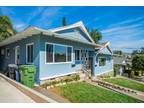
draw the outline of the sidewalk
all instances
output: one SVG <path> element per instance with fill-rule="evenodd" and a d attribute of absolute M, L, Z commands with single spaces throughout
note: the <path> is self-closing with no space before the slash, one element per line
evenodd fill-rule
<path fill-rule="evenodd" d="M 29 97 L 24 94 L 19 90 L 15 87 L 13 86 L 4 79 L 0 77 L 0 103 L 34 103 L 34 101 Z"/>

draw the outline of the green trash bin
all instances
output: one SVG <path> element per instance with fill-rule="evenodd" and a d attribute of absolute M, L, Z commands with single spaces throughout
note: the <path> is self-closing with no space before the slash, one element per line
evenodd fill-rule
<path fill-rule="evenodd" d="M 21 79 L 21 83 L 31 88 L 35 87 L 34 86 L 35 78 L 36 71 L 36 67 L 33 65 L 21 65 L 19 69 L 20 69 Z"/>

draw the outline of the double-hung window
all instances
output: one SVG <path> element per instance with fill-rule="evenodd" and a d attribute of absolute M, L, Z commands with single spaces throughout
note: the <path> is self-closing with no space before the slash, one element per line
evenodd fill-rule
<path fill-rule="evenodd" d="M 55 58 L 55 62 L 66 62 L 66 57 L 67 51 L 66 53 L 67 47 L 63 46 L 55 45 L 55 55 L 54 53 Z"/>
<path fill-rule="evenodd" d="M 6 48 L 6 57 L 8 58 L 10 55 L 10 49 L 8 48 Z"/>
<path fill-rule="evenodd" d="M 71 62 L 72 60 L 72 47 L 69 46 L 56 44 L 46 43 L 46 63 L 54 63 L 67 62 Z"/>
<path fill-rule="evenodd" d="M 72 61 L 72 47 L 67 47 L 67 60 L 68 62 Z"/>
<path fill-rule="evenodd" d="M 49 62 L 53 62 L 54 58 L 53 60 L 53 49 L 54 49 L 52 44 L 46 44 L 46 62 L 48 63 Z"/>
<path fill-rule="evenodd" d="M 75 50 L 75 60 L 80 60 L 81 58 L 81 50 Z"/>
<path fill-rule="evenodd" d="M 106 64 L 106 58 L 102 57 L 100 57 L 99 60 L 99 66 L 105 66 Z"/>
<path fill-rule="evenodd" d="M 31 44 L 27 44 L 26 47 L 26 55 L 27 59 L 26 57 L 27 63 L 33 63 L 34 52 L 34 48 L 33 45 L 34 47 L 33 43 Z"/>

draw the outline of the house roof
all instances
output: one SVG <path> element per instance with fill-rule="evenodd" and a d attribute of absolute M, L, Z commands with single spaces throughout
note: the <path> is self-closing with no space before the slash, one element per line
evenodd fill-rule
<path fill-rule="evenodd" d="M 37 27 L 30 27 L 21 32 L 16 34 L 17 35 L 12 36 L 5 40 L 1 42 L 0 41 L 0 46 L 3 46 L 17 41 L 28 37 L 34 35 L 43 33 L 42 34 L 49 36 L 52 36 L 58 38 L 67 40 L 72 41 L 78 42 L 90 45 L 97 47 L 101 46 L 100 45 L 92 43 L 90 43 L 79 40 L 76 39 L 68 36 L 66 37 L 61 37 L 60 35 L 49 30 L 42 29 Z"/>
<path fill-rule="evenodd" d="M 107 48 L 112 55 L 112 52 L 110 46 L 109 48 L 110 42 L 105 42 L 101 44 L 100 45 L 95 47 L 97 49 L 99 49 L 98 53 L 99 52 L 105 48 Z"/>
<path fill-rule="evenodd" d="M 124 56 L 120 56 L 114 55 L 113 58 L 114 64 L 123 65 L 127 64 L 126 63 L 126 60 Z"/>
<path fill-rule="evenodd" d="M 47 36 L 52 36 L 56 38 L 63 39 L 70 41 L 79 42 L 85 44 L 91 45 L 95 47 L 97 49 L 101 49 L 107 47 L 108 47 L 109 43 L 109 42 L 104 43 L 100 45 L 101 44 L 95 44 L 95 43 L 91 37 L 90 36 L 82 22 L 83 21 L 80 21 L 76 23 L 71 25 L 57 28 L 47 30 L 36 27 L 29 27 L 23 31 L 18 33 L 17 34 L 12 36 L 1 42 L 0 41 L 0 46 L 8 45 L 9 44 L 23 39 L 29 37 L 33 35 L 40 34 L 42 33 L 43 34 Z M 92 42 L 92 43 L 81 40 L 78 39 L 73 37 L 67 36 L 61 36 L 61 34 L 55 33 L 55 32 L 68 29 L 75 28 L 73 27 L 78 27 L 82 29 L 80 30 L 83 30 L 87 35 Z M 109 49 L 110 51 L 110 48 Z"/>
<path fill-rule="evenodd" d="M 79 21 L 79 22 L 69 25 L 56 28 L 52 29 L 48 29 L 53 32 L 57 32 L 60 31 L 74 28 L 79 27 L 88 37 L 91 41 L 92 43 L 96 43 L 94 41 L 89 34 L 84 25 L 82 21 Z"/>

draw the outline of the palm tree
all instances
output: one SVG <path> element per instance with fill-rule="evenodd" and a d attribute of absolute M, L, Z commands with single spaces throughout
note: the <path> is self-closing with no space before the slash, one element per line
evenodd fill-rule
<path fill-rule="evenodd" d="M 90 29 L 86 27 L 87 30 L 92 38 L 95 42 L 95 43 L 99 43 L 99 42 L 102 38 L 102 34 L 96 29 L 94 29 L 90 30 Z"/>
<path fill-rule="evenodd" d="M 0 16 L 0 41 L 1 41 L 15 34 L 16 32 L 13 28 L 12 22 L 11 21 L 9 17 L 7 16 Z"/>

